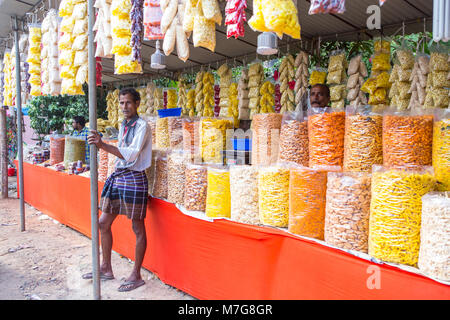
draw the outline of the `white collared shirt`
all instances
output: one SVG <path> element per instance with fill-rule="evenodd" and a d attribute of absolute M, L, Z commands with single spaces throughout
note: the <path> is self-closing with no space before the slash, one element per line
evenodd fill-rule
<path fill-rule="evenodd" d="M 116 162 L 116 168 L 126 169 L 137 171 L 143 171 L 151 166 L 152 156 L 152 139 L 151 128 L 145 120 L 138 118 L 133 131 L 134 133 L 131 143 L 127 145 L 124 135 L 125 122 L 120 126 L 118 140 L 118 149 L 124 159 L 118 158 Z"/>

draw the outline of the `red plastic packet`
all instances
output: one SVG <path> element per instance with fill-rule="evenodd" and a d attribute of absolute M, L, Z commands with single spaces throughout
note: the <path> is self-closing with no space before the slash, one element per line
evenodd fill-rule
<path fill-rule="evenodd" d="M 341 14 L 345 12 L 345 0 L 312 0 L 311 3 L 309 11 L 309 15 L 317 14 L 321 13 L 325 14 L 328 13 L 337 14 Z"/>

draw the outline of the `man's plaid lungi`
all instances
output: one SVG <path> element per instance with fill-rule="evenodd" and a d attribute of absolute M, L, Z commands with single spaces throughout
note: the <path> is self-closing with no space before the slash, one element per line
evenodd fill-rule
<path fill-rule="evenodd" d="M 127 169 L 117 169 L 106 181 L 101 195 L 100 210 L 104 213 L 125 215 L 129 218 L 135 220 L 140 220 L 146 217 L 146 211 L 148 195 L 148 182 L 145 171 L 135 171 Z"/>

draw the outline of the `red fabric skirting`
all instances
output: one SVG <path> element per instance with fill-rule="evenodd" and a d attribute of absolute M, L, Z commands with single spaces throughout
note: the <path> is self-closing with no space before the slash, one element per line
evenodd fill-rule
<path fill-rule="evenodd" d="M 446 299 L 450 299 L 450 287 L 423 276 L 383 264 L 377 264 L 342 251 L 300 238 L 274 228 L 253 226 L 225 220 L 205 221 L 183 214 L 173 204 L 153 198 L 148 204 L 146 221 L 148 245 L 143 267 L 157 274 L 162 281 L 200 299 Z M 58 172 L 24 162 L 24 198 L 27 203 L 53 218 L 90 237 L 90 182 L 88 178 Z M 135 239 L 130 220 L 120 215 L 112 227 L 114 240 L 113 250 L 133 260 Z M 99 197 L 104 184 L 99 182 Z"/>

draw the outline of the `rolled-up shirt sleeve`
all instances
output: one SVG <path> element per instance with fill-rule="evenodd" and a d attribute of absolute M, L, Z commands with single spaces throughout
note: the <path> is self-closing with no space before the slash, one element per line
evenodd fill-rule
<path fill-rule="evenodd" d="M 148 135 L 150 131 L 147 129 L 148 125 L 143 125 L 136 128 L 136 132 L 130 145 L 126 147 L 118 147 L 119 151 L 123 157 L 126 162 L 134 162 L 138 158 L 139 154 L 143 148 Z"/>

